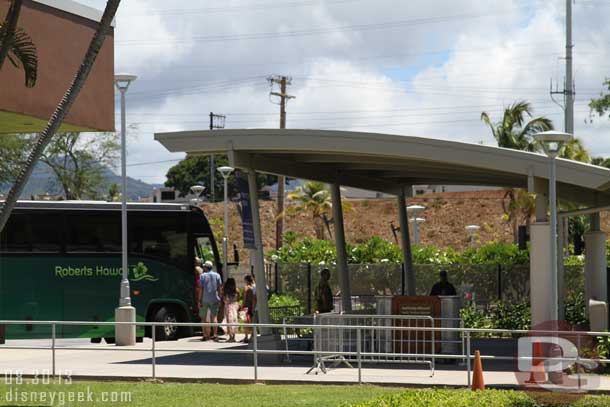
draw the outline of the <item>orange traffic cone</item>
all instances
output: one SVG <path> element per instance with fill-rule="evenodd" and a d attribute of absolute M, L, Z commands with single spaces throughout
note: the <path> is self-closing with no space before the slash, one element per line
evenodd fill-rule
<path fill-rule="evenodd" d="M 483 376 L 483 372 L 481 359 L 479 350 L 476 350 L 475 353 L 473 377 L 471 389 L 474 391 L 479 390 L 485 390 L 485 386 Z"/>
<path fill-rule="evenodd" d="M 529 380 L 525 381 L 528 384 L 546 383 L 546 377 L 544 369 L 544 360 L 542 350 L 542 344 L 539 342 L 535 342 L 533 347 L 533 351 L 532 368 Z"/>

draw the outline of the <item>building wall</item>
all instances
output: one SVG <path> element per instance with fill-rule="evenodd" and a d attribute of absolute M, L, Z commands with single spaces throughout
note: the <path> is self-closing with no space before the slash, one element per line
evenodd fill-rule
<path fill-rule="evenodd" d="M 0 82 L 2 90 L 0 100 L 0 111 L 11 112 L 47 120 L 68 88 L 82 61 L 97 26 L 93 20 L 29 0 L 24 0 L 18 25 L 27 31 L 37 48 L 39 65 L 37 85 L 33 88 L 29 89 L 24 86 L 23 72 L 7 61 L 0 72 Z M 70 124 L 84 128 L 106 131 L 114 131 L 114 34 L 111 30 L 83 89 L 66 120 Z M 0 18 L 4 18 L 9 7 L 9 1 L 0 0 Z"/>

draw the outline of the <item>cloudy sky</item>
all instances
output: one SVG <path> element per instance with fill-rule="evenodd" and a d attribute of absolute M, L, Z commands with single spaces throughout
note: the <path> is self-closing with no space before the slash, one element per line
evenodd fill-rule
<path fill-rule="evenodd" d="M 361 130 L 493 144 L 490 132 L 480 120 L 480 112 L 487 111 L 494 120 L 501 118 L 502 108 L 520 99 L 532 102 L 535 114 L 550 117 L 558 129 L 563 129 L 563 110 L 548 96 L 551 79 L 563 89 L 565 37 L 565 0 L 193 0 L 178 2 L 155 0 L 123 0 L 117 17 L 116 34 L 116 71 L 135 73 L 140 77 L 129 91 L 129 175 L 147 182 L 162 183 L 166 172 L 182 156 L 168 153 L 152 139 L 154 132 L 207 128 L 209 111 L 227 115 L 227 128 L 278 127 L 279 108 L 269 96 L 268 75 L 287 75 L 293 77 L 289 92 L 297 97 L 289 102 L 287 126 L 291 128 L 317 128 Z M 601 93 L 604 78 L 610 75 L 610 0 L 577 0 L 574 6 L 574 65 L 576 88 L 575 131 L 593 155 L 610 156 L 610 120 L 589 117 L 588 101 Z M 93 7 L 103 8 L 105 0 L 78 0 Z"/>

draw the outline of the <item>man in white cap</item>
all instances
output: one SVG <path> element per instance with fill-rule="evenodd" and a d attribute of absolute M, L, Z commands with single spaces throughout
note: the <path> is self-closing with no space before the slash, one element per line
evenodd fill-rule
<path fill-rule="evenodd" d="M 222 284 L 222 280 L 219 274 L 213 270 L 213 263 L 210 261 L 206 261 L 203 266 L 204 271 L 201 276 L 201 296 L 200 300 L 201 306 L 201 315 L 203 323 L 210 323 L 210 318 L 212 323 L 217 323 L 218 308 L 220 300 L 220 291 Z M 210 338 L 210 331 L 209 326 L 203 326 L 203 336 L 202 340 L 205 341 L 209 339 L 218 340 L 217 333 L 217 326 L 213 326 L 213 334 Z M 208 310 L 210 313 L 211 318 L 208 315 Z"/>

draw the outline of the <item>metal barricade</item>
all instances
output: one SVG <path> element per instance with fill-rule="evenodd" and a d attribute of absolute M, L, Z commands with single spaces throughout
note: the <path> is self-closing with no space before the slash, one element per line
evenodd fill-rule
<path fill-rule="evenodd" d="M 312 326 L 314 323 L 314 315 L 307 315 L 305 316 L 295 316 L 285 317 L 283 320 L 282 339 L 286 353 L 284 361 L 288 362 L 292 362 L 290 352 L 291 350 L 304 351 L 311 351 L 313 347 L 314 328 L 303 328 L 303 326 Z M 290 327 L 293 325 L 302 326 L 298 328 Z"/>
<path fill-rule="evenodd" d="M 314 332 L 314 364 L 306 373 L 326 373 L 329 363 L 333 368 L 342 364 L 351 367 L 351 362 L 378 363 L 426 364 L 430 367 L 430 376 L 434 375 L 435 355 L 440 349 L 440 334 L 429 329 L 439 326 L 440 322 L 429 316 L 381 315 L 363 315 L 327 313 L 314 315 L 313 324 L 319 327 Z M 404 327 L 410 329 L 404 330 L 393 330 L 388 327 Z M 339 329 L 335 326 L 343 326 L 355 328 Z"/>

